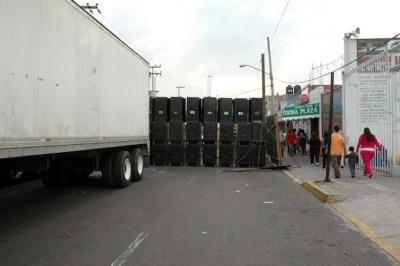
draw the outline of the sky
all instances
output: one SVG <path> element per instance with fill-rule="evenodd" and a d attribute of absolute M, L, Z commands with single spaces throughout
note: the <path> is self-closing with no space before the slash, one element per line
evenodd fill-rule
<path fill-rule="evenodd" d="M 207 95 L 207 76 L 213 76 L 211 83 L 212 97 L 261 97 L 261 72 L 248 67 L 240 68 L 239 65 L 246 64 L 260 68 L 261 53 L 266 53 L 266 72 L 270 71 L 268 64 L 267 35 L 271 38 L 288 0 L 154 0 L 150 1 L 136 0 L 96 0 L 88 3 L 99 3 L 101 15 L 94 13 L 95 16 L 130 45 L 153 65 L 161 65 L 162 76 L 157 78 L 156 86 L 160 96 L 177 96 L 178 91 L 176 86 L 186 86 L 181 91 L 181 97 L 194 96 L 203 97 Z M 313 72 L 314 77 L 327 72 L 342 64 L 343 48 L 343 34 L 359 27 L 361 31 L 360 38 L 371 38 L 392 37 L 400 32 L 398 25 L 398 17 L 400 9 L 400 0 L 365 1 L 357 0 L 290 0 L 276 33 L 271 40 L 272 67 L 274 76 L 278 79 L 292 82 L 309 79 L 312 67 L 330 64 Z M 283 94 L 287 85 L 274 79 L 275 92 Z M 341 84 L 340 73 L 337 73 L 335 82 Z M 267 76 L 267 95 L 270 94 L 270 83 Z M 328 84 L 328 79 L 313 82 Z M 80 4 L 86 4 L 86 1 L 76 1 Z"/>

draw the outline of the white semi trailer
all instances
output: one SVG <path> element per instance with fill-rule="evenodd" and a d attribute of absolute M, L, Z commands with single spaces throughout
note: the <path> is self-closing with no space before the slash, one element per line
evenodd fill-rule
<path fill-rule="evenodd" d="M 73 176 L 86 176 L 93 171 L 100 170 L 104 181 L 109 185 L 115 187 L 125 187 L 132 181 L 140 180 L 148 158 L 149 97 L 148 93 L 149 77 L 149 63 L 130 47 L 72 0 L 0 0 L 0 178 L 17 171 L 38 173 L 46 185 L 56 185 Z"/>

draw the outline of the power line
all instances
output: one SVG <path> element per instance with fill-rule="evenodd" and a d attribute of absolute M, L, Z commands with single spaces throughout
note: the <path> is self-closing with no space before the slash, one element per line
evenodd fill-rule
<path fill-rule="evenodd" d="M 318 77 L 311 79 L 300 81 L 280 81 L 289 84 L 300 84 L 312 81 L 318 79 L 322 78 L 328 75 L 332 72 L 335 72 L 344 68 L 361 59 L 366 55 L 367 55 L 384 46 L 389 42 L 395 39 L 399 36 L 400 36 L 400 32 L 399 34 L 397 34 L 390 39 L 385 42 L 381 45 L 376 47 L 370 51 L 366 52 L 357 58 L 342 66 L 337 68 L 332 71 L 326 73 Z"/>
<path fill-rule="evenodd" d="M 287 84 L 300 84 L 308 82 L 308 83 L 314 80 L 319 79 L 325 77 L 329 75 L 333 72 L 337 72 L 339 70 L 343 69 L 348 66 L 354 63 L 355 62 L 357 62 L 364 57 L 364 56 L 372 53 L 378 49 L 384 46 L 385 46 L 391 41 L 395 39 L 399 36 L 400 36 L 400 33 L 397 34 L 379 46 L 376 47 L 370 51 L 368 51 L 364 53 L 357 58 L 340 67 L 337 68 L 332 71 L 326 73 L 318 77 L 311 79 L 303 81 L 297 82 L 291 82 Z M 291 99 L 291 98 L 295 97 L 295 95 L 291 95 L 287 100 Z M 307 88 L 304 88 L 300 91 L 303 91 Z"/>
<path fill-rule="evenodd" d="M 232 97 L 248 93 L 252 92 L 259 91 L 262 89 L 260 88 L 256 88 L 258 89 L 253 89 L 245 91 L 240 92 L 240 93 L 229 95 L 229 97 Z"/>
<path fill-rule="evenodd" d="M 168 82 L 173 82 L 177 84 L 181 83 L 182 81 L 182 79 L 178 78 L 176 75 L 171 72 L 165 67 L 163 67 L 163 71 L 165 75 L 162 76 L 162 78 Z M 186 88 L 188 88 L 192 89 L 192 88 L 196 89 L 200 91 L 205 91 L 206 88 L 205 87 L 203 88 L 190 82 L 186 80 L 185 82 Z"/>
<path fill-rule="evenodd" d="M 274 80 L 276 80 L 282 83 L 287 84 L 298 84 L 309 83 L 312 81 L 328 76 L 332 72 L 336 72 L 350 65 L 355 62 L 356 62 L 366 55 L 367 55 L 386 45 L 389 42 L 395 39 L 400 36 L 400 32 L 379 46 L 376 47 L 370 51 L 364 53 L 357 58 L 347 63 L 348 64 L 343 64 L 343 66 L 337 68 L 332 71 L 326 73 L 314 78 L 301 81 L 286 81 L 279 79 L 274 76 Z M 261 89 L 252 89 L 254 90 L 246 91 L 241 93 L 235 94 L 238 95 L 243 94 L 248 92 L 260 90 Z M 292 99 L 290 98 L 295 97 L 295 95 L 291 96 L 286 100 Z M 304 88 L 300 91 L 303 91 L 307 88 Z M 257 70 L 261 71 L 260 69 Z"/>
<path fill-rule="evenodd" d="M 131 46 L 134 51 L 147 58 L 152 58 L 139 49 L 127 38 L 115 27 L 111 21 L 106 18 L 103 13 L 100 13 L 100 15 L 113 29 L 123 40 Z"/>
<path fill-rule="evenodd" d="M 273 33 L 271 37 L 271 43 L 279 27 L 283 17 L 287 9 L 288 5 L 290 1 L 291 0 L 288 0 L 282 13 L 279 19 L 278 24 L 277 24 Z"/>

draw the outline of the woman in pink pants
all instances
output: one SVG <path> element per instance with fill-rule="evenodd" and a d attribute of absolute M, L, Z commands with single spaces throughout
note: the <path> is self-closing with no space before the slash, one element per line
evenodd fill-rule
<path fill-rule="evenodd" d="M 375 146 L 380 150 L 378 151 L 382 152 L 382 148 L 380 144 L 377 140 L 376 138 L 371 132 L 369 128 L 364 128 L 364 134 L 362 134 L 359 138 L 358 143 L 356 148 L 356 152 L 357 154 L 359 150 L 364 163 L 364 175 L 369 177 L 370 179 L 372 176 L 371 159 L 374 157 L 375 153 Z"/>

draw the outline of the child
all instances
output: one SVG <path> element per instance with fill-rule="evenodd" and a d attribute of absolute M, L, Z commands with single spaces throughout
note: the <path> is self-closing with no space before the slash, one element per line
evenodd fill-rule
<path fill-rule="evenodd" d="M 352 145 L 349 149 L 350 153 L 345 156 L 345 158 L 348 158 L 348 162 L 351 175 L 352 178 L 356 177 L 355 176 L 355 165 L 358 164 L 359 160 L 358 155 L 354 152 L 354 148 Z"/>

